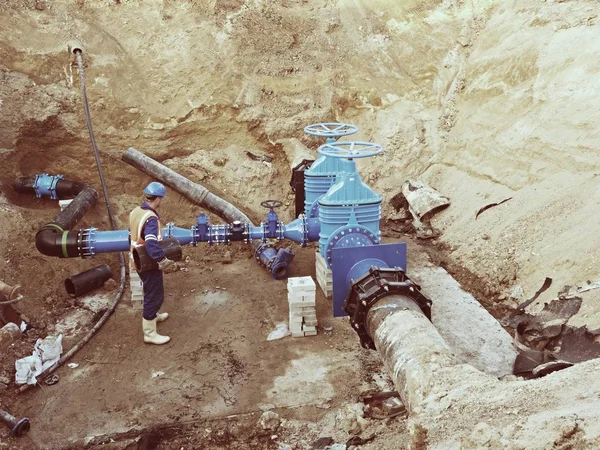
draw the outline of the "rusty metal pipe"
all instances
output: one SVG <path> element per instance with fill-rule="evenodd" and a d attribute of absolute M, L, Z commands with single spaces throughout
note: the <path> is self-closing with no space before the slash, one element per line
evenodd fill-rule
<path fill-rule="evenodd" d="M 27 433 L 30 429 L 30 423 L 28 418 L 18 419 L 6 411 L 0 409 L 0 420 L 7 426 L 11 429 L 12 435 L 16 437 L 20 437 Z"/>
<path fill-rule="evenodd" d="M 392 294 L 381 299 L 369 310 L 366 321 L 367 332 L 373 340 L 376 348 L 387 367 L 397 390 L 409 413 L 422 405 L 434 384 L 434 377 L 440 368 L 456 365 L 457 361 L 449 347 L 433 325 L 422 312 L 420 307 L 410 297 L 398 294 Z"/>

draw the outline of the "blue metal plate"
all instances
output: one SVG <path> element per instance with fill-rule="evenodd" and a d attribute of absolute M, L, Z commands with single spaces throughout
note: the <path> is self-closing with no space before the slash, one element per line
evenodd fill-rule
<path fill-rule="evenodd" d="M 405 271 L 407 268 L 407 243 L 394 243 L 396 244 L 375 245 L 362 247 L 334 248 L 332 252 L 333 302 L 333 313 L 334 317 L 348 316 L 343 309 L 344 302 L 349 292 L 350 285 L 346 281 L 347 276 L 350 271 L 357 263 L 366 259 L 378 259 L 386 263 L 388 268 L 398 267 Z"/>

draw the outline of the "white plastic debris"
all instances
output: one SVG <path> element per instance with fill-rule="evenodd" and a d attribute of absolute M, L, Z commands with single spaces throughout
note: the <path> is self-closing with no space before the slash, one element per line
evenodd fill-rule
<path fill-rule="evenodd" d="M 80 366 L 78 365 L 80 364 L 74 363 L 69 363 L 68 366 L 69 368 L 74 369 Z"/>
<path fill-rule="evenodd" d="M 38 339 L 34 347 L 33 355 L 17 360 L 15 363 L 16 372 L 15 377 L 16 384 L 26 384 L 35 385 L 37 381 L 36 377 L 45 370 L 53 365 L 59 360 L 62 353 L 62 334 L 57 337 L 53 336 L 49 336 L 44 339 Z"/>
<path fill-rule="evenodd" d="M 157 372 L 153 372 L 152 377 L 153 378 L 157 378 L 164 375 L 165 373 L 162 371 L 155 371 Z"/>
<path fill-rule="evenodd" d="M 281 339 L 292 334 L 290 332 L 286 323 L 279 323 L 277 324 L 276 325 L 276 329 L 270 332 L 267 338 L 267 341 L 269 341 Z"/>
<path fill-rule="evenodd" d="M 25 321 L 21 321 L 20 329 L 22 333 L 26 331 L 27 327 L 27 325 Z"/>

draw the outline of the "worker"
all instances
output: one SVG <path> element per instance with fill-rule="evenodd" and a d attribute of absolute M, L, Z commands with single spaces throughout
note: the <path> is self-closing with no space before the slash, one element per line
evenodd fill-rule
<path fill-rule="evenodd" d="M 136 246 L 145 245 L 148 256 L 158 263 L 158 269 L 148 270 L 144 272 L 139 272 L 136 267 L 131 254 L 130 265 L 139 273 L 143 286 L 143 336 L 144 342 L 158 345 L 168 343 L 171 337 L 158 334 L 157 329 L 157 323 L 162 322 L 168 318 L 168 312 L 158 313 L 164 300 L 163 270 L 174 262 L 167 258 L 164 251 L 159 245 L 158 241 L 162 239 L 161 225 L 157 210 L 166 194 L 166 189 L 164 185 L 158 182 L 150 182 L 143 191 L 145 195 L 145 201 L 142 205 L 135 208 L 130 214 L 130 224 L 131 252 Z"/>

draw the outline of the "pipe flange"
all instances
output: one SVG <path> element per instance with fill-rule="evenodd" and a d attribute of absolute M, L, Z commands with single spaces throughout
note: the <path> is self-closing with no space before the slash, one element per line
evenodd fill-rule
<path fill-rule="evenodd" d="M 408 278 L 403 270 L 399 268 L 383 268 L 371 267 L 368 273 L 359 279 L 353 281 L 343 308 L 350 316 L 351 325 L 358 335 L 363 348 L 375 349 L 374 341 L 367 331 L 367 317 L 371 307 L 383 298 L 390 295 L 397 294 L 409 297 L 418 305 L 425 316 L 431 321 L 431 308 L 432 302 L 420 292 L 420 286 Z"/>
<path fill-rule="evenodd" d="M 78 249 L 79 253 L 82 258 L 92 258 L 95 254 L 94 239 L 97 229 L 98 228 L 90 228 L 88 229 L 81 229 L 78 234 Z"/>
<path fill-rule="evenodd" d="M 197 238 L 197 231 L 198 229 L 196 225 L 192 225 L 190 229 L 191 231 L 192 238 L 191 243 L 190 241 L 191 246 L 196 247 L 198 243 Z"/>
<path fill-rule="evenodd" d="M 173 231 L 175 224 L 172 222 L 168 222 L 166 225 L 166 236 L 163 237 L 167 238 L 174 237 L 173 235 Z"/>
<path fill-rule="evenodd" d="M 354 225 L 347 225 L 340 228 L 330 235 L 325 244 L 325 258 L 329 267 L 331 267 L 332 259 L 332 249 L 337 248 L 355 247 L 375 245 L 380 243 L 378 236 L 370 229 L 361 225 L 356 224 Z"/>
<path fill-rule="evenodd" d="M 254 256 L 256 260 L 261 265 L 262 265 L 260 255 L 260 253 L 264 250 L 268 248 L 275 248 L 275 245 L 269 242 L 265 242 L 260 245 L 255 249 Z"/>
<path fill-rule="evenodd" d="M 309 239 L 308 238 L 309 233 L 308 226 L 308 222 L 307 218 L 305 214 L 300 214 L 301 220 L 302 218 L 303 232 L 303 239 L 301 243 L 301 247 L 306 247 L 308 243 Z"/>

